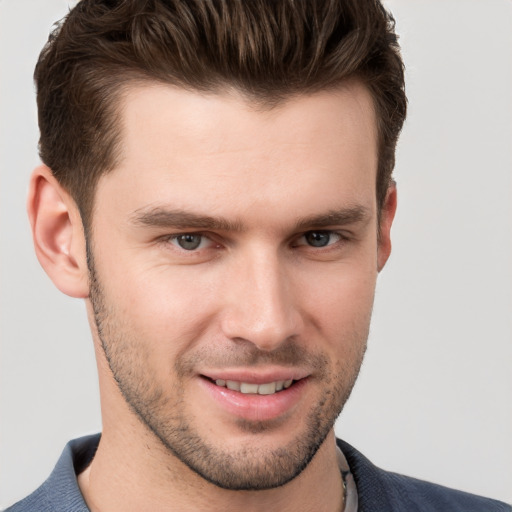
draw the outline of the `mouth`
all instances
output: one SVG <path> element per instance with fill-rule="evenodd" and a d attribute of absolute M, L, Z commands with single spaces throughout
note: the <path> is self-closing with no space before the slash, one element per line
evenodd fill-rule
<path fill-rule="evenodd" d="M 216 379 L 214 380 L 207 377 L 210 382 L 214 383 L 216 386 L 249 395 L 273 395 L 289 388 L 296 382 L 292 379 L 267 382 L 259 384 L 232 380 Z"/>
<path fill-rule="evenodd" d="M 236 418 L 259 423 L 289 416 L 304 400 L 310 388 L 310 375 L 308 371 L 279 369 L 263 371 L 251 371 L 237 370 L 208 371 L 199 375 L 202 387 L 213 400 L 215 407 L 220 407 L 220 411 L 232 418 Z"/>

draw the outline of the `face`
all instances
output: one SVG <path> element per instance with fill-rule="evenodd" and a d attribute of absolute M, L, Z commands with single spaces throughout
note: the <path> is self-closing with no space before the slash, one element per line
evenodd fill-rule
<path fill-rule="evenodd" d="M 163 445 L 169 457 L 180 460 L 208 481 L 228 489 L 260 489 L 280 486 L 301 472 L 327 437 L 354 384 L 365 350 L 381 248 L 378 243 L 375 183 L 377 162 L 375 123 L 369 95 L 362 86 L 352 84 L 338 90 L 294 98 L 271 110 L 261 110 L 235 94 L 201 95 L 163 86 L 134 87 L 125 97 L 122 118 L 122 160 L 118 168 L 102 177 L 98 184 L 89 249 L 92 303 L 97 341 L 102 347 L 113 379 L 139 425 Z"/>

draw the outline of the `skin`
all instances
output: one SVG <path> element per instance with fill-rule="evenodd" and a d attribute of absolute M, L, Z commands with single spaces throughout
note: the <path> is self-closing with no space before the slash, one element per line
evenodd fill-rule
<path fill-rule="evenodd" d="M 85 237 L 76 205 L 43 165 L 33 173 L 28 207 L 38 259 L 62 292 L 86 299 L 98 363 L 104 432 L 95 459 L 78 480 L 90 510 L 281 510 L 340 510 L 344 502 L 336 457 L 333 424 L 350 393 L 364 356 L 377 275 L 390 255 L 390 230 L 396 206 L 396 190 L 391 186 L 381 214 L 380 238 L 378 233 L 375 182 L 377 162 L 375 118 L 369 93 L 359 83 L 348 83 L 337 90 L 292 98 L 270 110 L 259 109 L 234 91 L 203 95 L 157 84 L 131 88 L 123 99 L 121 160 L 117 168 L 99 179 L 88 245 L 91 267 L 87 265 Z M 276 405 L 278 393 L 264 400 L 255 399 L 239 413 L 231 408 L 208 378 L 233 375 L 235 380 L 266 382 L 286 373 L 300 382 L 284 406 Z M 200 245 L 191 251 L 179 245 L 188 240 Z"/>

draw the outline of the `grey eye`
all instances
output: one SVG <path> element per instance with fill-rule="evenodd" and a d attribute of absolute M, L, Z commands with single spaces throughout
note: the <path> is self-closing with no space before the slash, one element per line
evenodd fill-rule
<path fill-rule="evenodd" d="M 310 231 L 304 235 L 305 240 L 308 245 L 315 247 L 325 247 L 330 243 L 331 239 L 332 233 L 328 231 Z"/>
<path fill-rule="evenodd" d="M 175 239 L 177 243 L 181 248 L 191 251 L 197 249 L 201 244 L 203 239 L 203 235 L 189 234 L 184 234 L 182 235 L 178 235 Z"/>

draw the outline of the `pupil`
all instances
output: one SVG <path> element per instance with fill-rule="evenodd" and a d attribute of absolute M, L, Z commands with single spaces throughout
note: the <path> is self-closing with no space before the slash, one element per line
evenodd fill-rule
<path fill-rule="evenodd" d="M 186 250 L 193 250 L 200 246 L 201 240 L 201 235 L 186 234 L 184 235 L 180 235 L 177 240 L 179 245 Z"/>
<path fill-rule="evenodd" d="M 308 244 L 315 247 L 323 247 L 329 244 L 330 238 L 330 233 L 323 231 L 313 231 L 306 234 L 306 239 Z"/>

